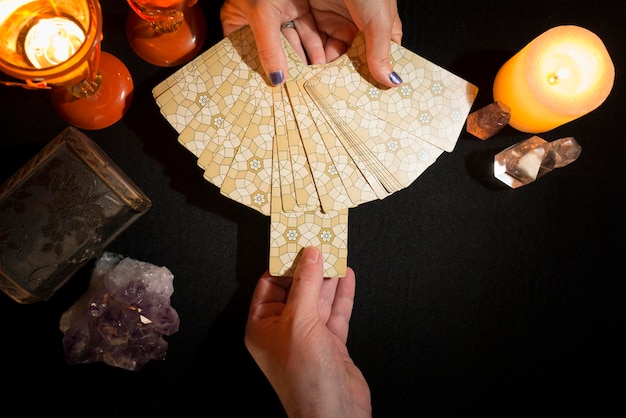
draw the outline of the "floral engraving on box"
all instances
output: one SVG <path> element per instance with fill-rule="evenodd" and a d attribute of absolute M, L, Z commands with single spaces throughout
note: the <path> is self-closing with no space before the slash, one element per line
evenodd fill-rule
<path fill-rule="evenodd" d="M 101 229 L 108 216 L 115 216 L 122 206 L 121 201 L 111 205 L 111 198 L 97 177 L 88 171 L 80 169 L 80 160 L 70 152 L 50 159 L 43 169 L 23 183 L 11 196 L 0 203 L 0 212 L 2 216 L 0 226 L 0 257 L 2 264 L 12 266 L 12 272 L 21 284 L 31 291 L 44 292 L 50 291 L 57 283 L 53 282 L 46 282 L 50 272 L 69 264 L 77 264 L 94 255 L 93 247 L 101 242 Z M 118 207 L 106 214 L 104 202 L 108 208 Z M 4 263 L 7 258 L 13 259 L 12 263 Z"/>
<path fill-rule="evenodd" d="M 115 164 L 91 139 L 73 127 L 68 127 L 0 187 L 0 289 L 18 302 L 25 303 L 47 300 L 87 261 L 100 256 L 107 245 L 151 207 L 151 201 Z"/>

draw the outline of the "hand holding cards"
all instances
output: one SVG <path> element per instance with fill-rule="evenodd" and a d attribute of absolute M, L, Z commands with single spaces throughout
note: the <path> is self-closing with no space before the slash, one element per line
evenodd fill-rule
<path fill-rule="evenodd" d="M 405 82 L 399 87 L 387 88 L 375 82 L 367 70 L 364 39 L 360 34 L 346 54 L 329 64 L 309 66 L 302 63 L 287 41 L 283 39 L 289 65 L 288 79 L 282 86 L 273 86 L 264 78 L 250 27 L 244 27 L 223 40 L 177 71 L 153 89 L 153 95 L 163 115 L 179 134 L 179 141 L 196 156 L 207 180 L 219 187 L 222 194 L 271 217 L 269 270 L 272 275 L 291 275 L 298 253 L 304 246 L 317 246 L 325 256 L 325 276 L 343 276 L 346 270 L 348 209 L 369 201 L 383 198 L 409 185 L 444 152 L 453 150 L 477 93 L 476 87 L 399 45 L 391 44 L 392 66 Z"/>

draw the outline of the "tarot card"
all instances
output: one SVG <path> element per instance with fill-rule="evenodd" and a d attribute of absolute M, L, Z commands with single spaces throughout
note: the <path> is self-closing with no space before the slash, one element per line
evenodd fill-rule
<path fill-rule="evenodd" d="M 295 211 L 285 212 L 281 210 L 281 204 L 272 199 L 270 240 L 269 271 L 274 276 L 292 276 L 298 261 L 301 250 L 307 246 L 316 246 L 324 255 L 324 277 L 340 277 L 345 275 L 347 267 L 347 242 L 348 208 L 324 213 L 318 210 L 310 211 Z M 275 196 L 280 194 L 280 164 L 276 161 L 272 175 L 272 194 Z"/>
<path fill-rule="evenodd" d="M 228 131 L 225 130 L 223 136 L 215 134 L 207 144 L 198 159 L 198 165 L 204 169 L 204 178 L 220 188 L 228 172 L 242 140 L 248 129 L 254 115 L 258 113 L 259 104 L 264 93 L 263 89 L 256 89 L 253 93 L 253 97 L 248 101 L 238 101 L 236 110 L 241 109 L 238 116 L 228 123 L 233 122 Z M 236 116 L 237 112 L 231 111 L 229 115 Z M 212 129 L 208 131 L 211 133 Z"/>
<path fill-rule="evenodd" d="M 302 80 L 296 80 L 297 92 L 289 90 L 290 98 L 296 117 L 296 121 L 301 140 L 305 151 L 321 207 L 324 212 L 352 206 L 348 195 L 327 147 L 323 139 L 317 124 L 319 120 L 311 114 L 308 104 L 311 98 L 303 94 Z"/>
<path fill-rule="evenodd" d="M 221 144 L 236 122 L 245 123 L 250 121 L 251 114 L 243 112 L 246 104 L 250 102 L 255 105 L 257 101 L 254 92 L 259 87 L 254 83 L 255 79 L 249 75 L 253 70 L 248 67 L 243 67 L 235 70 L 228 76 L 223 84 L 212 94 L 205 93 L 198 97 L 197 101 L 201 102 L 202 106 L 188 124 L 180 133 L 178 141 L 198 158 L 202 155 L 205 149 L 210 142 Z M 207 163 L 204 159 L 197 163 L 203 168 Z M 239 120 L 246 117 L 248 120 Z"/>
<path fill-rule="evenodd" d="M 273 149 L 273 169 L 279 172 L 273 175 L 273 179 L 278 178 L 279 184 L 279 195 L 275 194 L 277 190 L 275 186 L 272 190 L 272 205 L 280 196 L 280 210 L 287 212 L 294 210 L 296 207 L 296 194 L 294 184 L 294 180 L 289 149 L 289 140 L 287 132 L 287 115 L 291 110 L 284 86 L 282 86 L 273 90 L 273 94 L 275 134 Z"/>
<path fill-rule="evenodd" d="M 316 89 L 318 97 L 322 97 L 341 114 L 346 103 L 351 108 L 359 108 L 448 152 L 453 150 L 477 93 L 477 88 L 468 82 L 399 45 L 391 42 L 391 56 L 393 69 L 398 72 L 404 81 L 399 88 L 387 88 L 374 81 L 367 66 L 364 37 L 361 32 L 346 54 L 338 59 L 333 66 L 328 66 L 316 75 L 317 79 L 306 87 Z"/>
<path fill-rule="evenodd" d="M 295 191 L 296 203 L 298 210 L 321 210 L 320 201 L 311 170 L 298 128 L 294 111 L 288 92 L 294 89 L 292 80 L 287 80 L 283 96 L 289 99 L 289 106 L 285 113 L 286 130 L 294 189 Z"/>
<path fill-rule="evenodd" d="M 236 55 L 231 58 L 236 61 L 240 61 L 244 64 L 237 68 L 219 88 L 213 96 L 205 98 L 205 105 L 186 129 L 180 134 L 179 141 L 184 144 L 186 137 L 201 138 L 195 139 L 200 152 L 197 163 L 205 172 L 203 177 L 220 188 L 228 171 L 233 158 L 250 123 L 262 96 L 269 94 L 267 90 L 269 86 L 260 71 L 260 65 L 251 30 L 245 28 L 240 30 L 239 43 L 235 45 Z"/>
<path fill-rule="evenodd" d="M 353 201 L 359 204 L 365 201 L 370 201 L 377 198 L 382 199 L 390 193 L 378 177 L 371 170 L 374 166 L 363 161 L 369 159 L 370 153 L 365 146 L 353 132 L 360 127 L 358 123 L 338 117 L 338 112 L 329 106 L 325 98 L 321 96 L 315 88 L 315 84 L 321 79 L 316 75 L 301 81 L 304 90 L 310 97 L 308 104 L 311 112 L 318 117 L 318 125 L 323 127 L 327 134 L 324 138 L 335 143 L 340 143 L 343 149 L 340 155 L 347 157 L 349 162 L 347 171 L 343 167 L 339 170 L 346 179 L 353 187 L 346 187 L 353 193 L 365 193 L 364 198 L 352 197 Z M 336 61 L 325 67 L 320 73 L 325 73 L 325 82 L 333 82 L 341 73 Z M 360 148 L 362 148 L 362 152 L 354 152 Z M 331 95 L 331 100 L 336 99 Z M 344 112 L 351 109 L 343 109 Z M 319 119 L 326 119 L 321 122 Z"/>
<path fill-rule="evenodd" d="M 296 125 L 317 193 L 322 211 L 336 210 L 348 207 L 353 207 L 359 204 L 376 198 L 371 188 L 359 172 L 354 163 L 337 140 L 336 136 L 317 106 L 313 103 L 309 94 L 304 87 L 304 83 L 325 66 L 314 66 L 294 65 L 290 67 L 290 78 L 286 83 L 286 88 L 295 118 Z M 290 59 L 291 66 L 297 59 Z M 301 178 L 294 174 L 294 178 Z"/>
<path fill-rule="evenodd" d="M 443 150 L 405 131 L 400 129 L 360 108 L 353 108 L 344 102 L 345 106 L 339 106 L 342 110 L 341 114 L 335 107 L 327 103 L 327 98 L 317 96 L 316 89 L 312 88 L 314 100 L 325 110 L 324 114 L 335 129 L 347 152 L 352 158 L 370 184 L 375 184 L 382 188 L 387 195 L 407 187 L 429 166 L 442 154 Z"/>
<path fill-rule="evenodd" d="M 180 133 L 179 142 L 198 157 L 198 165 L 205 168 L 208 163 L 207 159 L 229 134 L 235 123 L 246 124 L 250 119 L 252 113 L 244 111 L 249 102 L 256 104 L 258 98 L 254 94 L 258 89 L 260 84 L 265 84 L 258 72 L 259 67 L 258 56 L 250 30 L 239 30 L 231 41 L 232 51 L 231 61 L 239 63 L 213 93 L 205 92 L 198 96 L 197 100 L 202 106 L 194 117 Z M 205 152 L 209 142 L 213 144 L 209 153 Z M 221 182 L 215 182 L 219 186 Z"/>
<path fill-rule="evenodd" d="M 174 128 L 179 133 L 185 128 L 204 104 L 205 98 L 212 96 L 234 70 L 242 65 L 242 55 L 256 48 L 246 49 L 236 49 L 234 45 L 241 45 L 241 39 L 246 39 L 250 30 L 248 26 L 221 41 L 181 68 L 153 88 L 152 93 L 164 117 Z"/>
<path fill-rule="evenodd" d="M 274 95 L 263 94 L 257 107 L 247 127 L 231 163 L 220 189 L 222 194 L 232 199 L 255 209 L 266 215 L 270 215 L 271 184 L 274 135 L 274 121 L 272 100 Z M 280 89 L 280 87 L 273 87 L 273 89 Z"/>

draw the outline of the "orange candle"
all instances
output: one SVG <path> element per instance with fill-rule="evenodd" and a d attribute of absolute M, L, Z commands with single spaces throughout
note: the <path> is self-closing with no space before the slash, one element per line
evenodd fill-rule
<path fill-rule="evenodd" d="M 582 27 L 568 25 L 552 28 L 533 40 L 502 66 L 495 78 L 493 89 L 494 100 L 510 107 L 511 116 L 509 125 L 520 131 L 530 133 L 539 133 L 548 131 L 591 112 L 603 103 L 608 96 L 613 86 L 615 74 L 614 66 L 606 48 L 597 35 Z"/>

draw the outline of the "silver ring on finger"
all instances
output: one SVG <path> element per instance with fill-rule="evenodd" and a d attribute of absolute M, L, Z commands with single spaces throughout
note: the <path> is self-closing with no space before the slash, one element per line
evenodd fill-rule
<path fill-rule="evenodd" d="M 294 21 L 289 21 L 287 22 L 282 24 L 281 26 L 281 30 L 291 28 L 291 29 L 295 29 L 295 25 Z"/>

